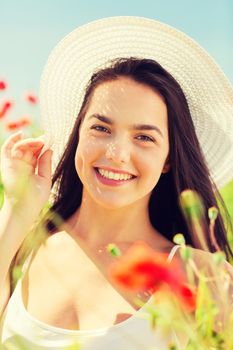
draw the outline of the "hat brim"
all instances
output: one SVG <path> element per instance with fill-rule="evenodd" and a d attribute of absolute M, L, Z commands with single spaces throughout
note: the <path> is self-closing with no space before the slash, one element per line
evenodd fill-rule
<path fill-rule="evenodd" d="M 42 121 L 42 126 L 45 132 L 47 143 L 53 150 L 53 171 L 62 154 L 81 106 L 85 92 L 85 88 L 93 72 L 100 68 L 106 67 L 112 59 L 123 57 L 133 57 L 154 59 L 164 67 L 179 83 L 186 97 L 194 123 L 196 132 L 212 176 L 217 186 L 221 187 L 233 178 L 233 90 L 230 83 L 222 71 L 209 54 L 192 39 L 180 31 L 170 26 L 148 18 L 129 16 L 116 16 L 93 21 L 74 30 L 58 43 L 50 55 L 42 75 L 40 86 L 40 105 Z"/>

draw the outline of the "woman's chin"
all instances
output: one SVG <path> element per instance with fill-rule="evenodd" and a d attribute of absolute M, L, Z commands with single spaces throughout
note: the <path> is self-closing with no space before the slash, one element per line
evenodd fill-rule
<path fill-rule="evenodd" d="M 132 204 L 132 202 L 125 200 L 124 199 L 124 198 L 118 195 L 117 198 L 102 198 L 104 197 L 98 198 L 93 198 L 98 205 L 99 206 L 105 209 L 110 210 L 115 210 L 123 208 L 128 206 Z"/>

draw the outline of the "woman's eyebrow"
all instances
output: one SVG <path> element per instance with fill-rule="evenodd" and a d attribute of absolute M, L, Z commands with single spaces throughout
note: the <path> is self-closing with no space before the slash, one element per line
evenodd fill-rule
<path fill-rule="evenodd" d="M 161 131 L 157 126 L 146 124 L 132 124 L 130 127 L 135 130 L 152 130 L 156 131 L 161 135 L 159 136 L 163 137 L 163 135 Z M 93 115 L 89 116 L 88 120 L 94 118 L 95 118 L 107 124 L 112 125 L 114 124 L 114 121 L 110 118 L 102 115 L 96 114 L 91 114 Z"/>

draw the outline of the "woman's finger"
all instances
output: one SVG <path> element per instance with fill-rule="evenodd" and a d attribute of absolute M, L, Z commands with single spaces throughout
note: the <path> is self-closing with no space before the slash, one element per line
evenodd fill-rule
<path fill-rule="evenodd" d="M 17 150 L 17 149 L 11 152 L 12 159 L 13 158 L 21 159 L 23 156 L 23 152 L 21 150 Z"/>
<path fill-rule="evenodd" d="M 51 149 L 48 149 L 42 154 L 38 161 L 38 175 L 44 178 L 45 178 L 50 181 L 51 179 L 52 158 L 52 153 L 53 153 Z"/>
<path fill-rule="evenodd" d="M 2 145 L 1 148 L 1 154 L 7 153 L 5 154 L 8 155 L 9 155 L 11 151 L 11 150 L 17 142 L 21 139 L 22 139 L 22 131 L 19 131 L 13 134 L 9 137 L 7 139 Z"/>
<path fill-rule="evenodd" d="M 13 148 L 12 146 L 12 151 L 13 153 L 16 149 L 20 149 L 21 151 L 25 151 L 29 149 L 33 150 L 32 151 L 42 147 L 44 144 L 45 143 L 41 140 L 31 139 L 24 139 L 26 140 L 21 140 L 14 144 Z"/>

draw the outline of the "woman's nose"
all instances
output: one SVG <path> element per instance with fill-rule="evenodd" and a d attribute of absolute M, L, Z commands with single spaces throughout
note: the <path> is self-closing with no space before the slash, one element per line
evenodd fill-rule
<path fill-rule="evenodd" d="M 116 163 L 125 163 L 129 162 L 130 158 L 130 147 L 127 143 L 127 142 L 122 141 L 124 142 L 116 141 L 118 142 L 111 142 L 107 145 L 106 154 L 106 158 L 111 160 Z"/>

